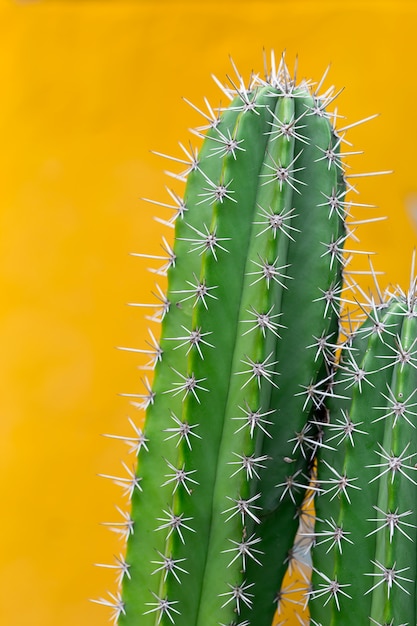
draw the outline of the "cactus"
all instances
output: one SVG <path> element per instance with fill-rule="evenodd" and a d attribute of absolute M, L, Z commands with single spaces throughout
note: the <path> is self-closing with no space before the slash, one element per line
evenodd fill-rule
<path fill-rule="evenodd" d="M 417 432 L 416 428 L 417 406 L 417 282 L 413 277 L 408 292 L 398 289 L 389 295 L 389 299 L 379 303 L 368 297 L 369 312 L 365 321 L 343 348 L 334 387 L 339 393 L 328 402 L 329 420 L 323 427 L 327 447 L 320 450 L 317 470 L 320 493 L 316 502 L 317 515 L 313 556 L 313 589 L 309 592 L 312 622 L 315 626 L 384 625 L 396 626 L 415 625 L 417 618 L 415 592 L 417 562 L 415 548 L 417 537 Z"/>
<path fill-rule="evenodd" d="M 174 208 L 174 216 L 164 223 L 176 228 L 174 246 L 164 240 L 163 265 L 155 273 L 169 276 L 167 294 L 158 287 L 158 302 L 152 321 L 162 322 L 159 341 L 151 331 L 150 350 L 134 350 L 148 354 L 155 379 L 133 404 L 146 412 L 144 431 L 134 425 L 135 436 L 127 439 L 138 453 L 137 469 L 124 477 L 109 477 L 124 487 L 132 508 L 118 528 L 127 539 L 126 556 L 117 562 L 122 580 L 122 596 L 99 601 L 112 607 L 119 626 L 153 626 L 157 624 L 205 626 L 209 624 L 270 626 L 276 606 L 277 594 L 289 561 L 317 444 L 315 434 L 332 375 L 339 324 L 347 208 L 346 187 L 340 147 L 344 134 L 335 132 L 327 106 L 336 98 L 333 88 L 321 95 L 323 79 L 315 86 L 304 80 L 297 84 L 282 60 L 277 69 L 273 55 L 265 79 L 253 75 L 247 87 L 240 75 L 222 90 L 231 103 L 217 114 L 207 102 L 206 125 L 195 132 L 204 139 L 199 153 L 181 146 L 187 158 L 173 158 L 186 167 L 176 178 L 186 181 L 184 199 L 169 191 L 174 204 L 157 203 Z"/>

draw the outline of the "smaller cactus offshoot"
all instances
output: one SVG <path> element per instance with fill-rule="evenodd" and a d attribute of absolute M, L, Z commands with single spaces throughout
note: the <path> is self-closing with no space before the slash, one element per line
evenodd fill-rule
<path fill-rule="evenodd" d="M 360 624 L 397 626 L 416 624 L 417 467 L 417 281 L 413 278 L 407 293 L 399 288 L 382 301 L 369 300 L 367 319 L 343 347 L 334 387 L 338 395 L 328 401 L 329 419 L 323 426 L 325 446 L 319 451 L 317 487 L 315 545 L 313 551 L 313 588 L 310 594 L 311 623 L 317 626 L 344 626 Z"/>

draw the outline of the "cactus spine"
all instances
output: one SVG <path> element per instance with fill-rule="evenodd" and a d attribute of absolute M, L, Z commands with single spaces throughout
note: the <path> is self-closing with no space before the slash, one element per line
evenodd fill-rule
<path fill-rule="evenodd" d="M 332 88 L 321 95 L 322 81 L 316 86 L 291 78 L 283 59 L 277 69 L 273 55 L 265 80 L 253 76 L 247 88 L 237 72 L 237 85 L 221 88 L 232 103 L 217 116 L 208 105 L 203 145 L 198 154 L 184 149 L 186 169 L 176 177 L 187 181 L 183 200 L 170 191 L 174 202 L 175 242 L 172 249 L 165 241 L 166 259 L 157 273 L 168 274 L 168 294 L 159 293 L 161 308 L 151 319 L 162 322 L 160 341 L 153 340 L 149 365 L 155 369 L 154 382 L 135 405 L 147 411 L 144 431 L 136 427 L 137 470 L 126 478 L 115 478 L 131 499 L 131 513 L 120 526 L 127 539 L 126 558 L 120 562 L 122 596 L 102 603 L 112 606 L 120 626 L 150 626 L 173 623 L 177 626 L 205 626 L 209 624 L 270 626 L 280 585 L 287 566 L 317 445 L 316 426 L 329 390 L 339 325 L 346 215 L 346 189 L 339 147 L 342 139 L 334 130 L 326 107 L 336 97 Z"/>
<path fill-rule="evenodd" d="M 318 478 L 321 493 L 317 500 L 316 544 L 313 550 L 313 586 L 310 605 L 313 625 L 329 626 L 359 624 L 401 626 L 414 625 L 417 619 L 415 593 L 417 562 L 415 548 L 417 537 L 417 433 L 416 429 L 417 351 L 417 292 L 414 278 L 407 293 L 398 289 L 385 303 L 377 304 L 371 299 L 369 317 L 343 349 L 334 385 L 341 397 L 329 401 L 329 422 L 324 427 L 327 444 L 334 449 L 324 448 L 319 453 Z"/>

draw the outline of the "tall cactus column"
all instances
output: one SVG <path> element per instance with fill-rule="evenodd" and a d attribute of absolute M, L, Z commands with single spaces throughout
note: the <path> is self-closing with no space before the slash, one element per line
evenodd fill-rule
<path fill-rule="evenodd" d="M 117 481 L 126 485 L 131 501 L 126 558 L 120 565 L 123 576 L 122 596 L 112 604 L 120 626 L 150 626 L 173 623 L 177 626 L 205 626 L 209 624 L 270 626 L 279 590 L 298 525 L 298 518 L 315 450 L 314 425 L 328 391 L 337 333 L 342 276 L 346 205 L 340 143 L 325 107 L 335 97 L 331 89 L 323 97 L 305 81 L 296 86 L 283 61 L 277 70 L 274 62 L 264 81 L 255 76 L 247 88 L 239 75 L 233 89 L 223 88 L 231 104 L 217 117 L 208 105 L 207 130 L 199 155 L 187 152 L 186 169 L 179 177 L 188 179 L 183 200 L 171 192 L 175 205 L 175 241 L 172 250 L 168 243 L 162 271 L 168 273 L 168 292 L 161 296 L 161 339 L 150 349 L 151 365 L 155 367 L 154 381 L 138 406 L 147 410 L 144 432 L 138 430 L 138 474 Z"/>
<path fill-rule="evenodd" d="M 319 452 L 318 477 L 321 494 L 317 499 L 316 545 L 313 551 L 314 576 L 310 604 L 314 626 L 385 625 L 395 626 L 416 624 L 417 456 L 417 315 L 416 284 L 414 279 L 407 294 L 399 291 L 382 305 L 372 304 L 368 320 L 360 327 L 352 341 L 344 348 L 335 387 L 345 399 L 333 399 L 329 404 L 330 421 L 325 427 L 327 448 Z"/>

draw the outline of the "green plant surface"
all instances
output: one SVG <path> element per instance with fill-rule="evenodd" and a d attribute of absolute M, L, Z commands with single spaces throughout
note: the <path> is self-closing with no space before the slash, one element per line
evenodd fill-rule
<path fill-rule="evenodd" d="M 154 370 L 154 381 L 134 404 L 146 413 L 144 431 L 137 429 L 138 468 L 126 478 L 110 477 L 123 486 L 131 500 L 131 512 L 123 527 L 127 538 L 126 557 L 120 564 L 123 594 L 110 603 L 120 626 L 153 626 L 157 624 L 183 626 L 271 624 L 283 576 L 292 558 L 292 550 L 317 445 L 317 423 L 332 380 L 341 304 L 348 204 L 340 146 L 345 138 L 333 129 L 333 118 L 326 108 L 335 98 L 333 87 L 322 94 L 322 83 L 294 82 L 283 59 L 277 68 L 271 56 L 271 69 L 263 79 L 253 75 L 247 87 L 239 75 L 222 91 L 231 104 L 217 113 L 209 106 L 201 112 L 207 124 L 195 132 L 204 138 L 199 152 L 182 147 L 187 158 L 171 158 L 186 168 L 175 177 L 187 182 L 183 199 L 170 191 L 174 215 L 165 223 L 176 228 L 173 247 L 164 240 L 165 256 L 138 255 L 162 260 L 162 267 L 152 271 L 168 276 L 168 293 L 159 292 L 159 304 L 151 321 L 162 322 L 160 333 L 152 332 L 148 366 Z"/>
<path fill-rule="evenodd" d="M 368 318 L 343 349 L 334 388 L 346 399 L 334 398 L 329 401 L 329 422 L 324 426 L 325 440 L 329 447 L 320 449 L 317 473 L 320 492 L 316 502 L 317 517 L 313 555 L 314 572 L 310 606 L 314 626 L 344 626 L 360 624 L 397 626 L 416 623 L 415 583 L 417 562 L 415 548 L 417 537 L 417 442 L 416 419 L 417 359 L 416 354 L 417 330 L 416 283 L 413 279 L 408 293 L 398 290 L 385 302 L 368 301 Z"/>

